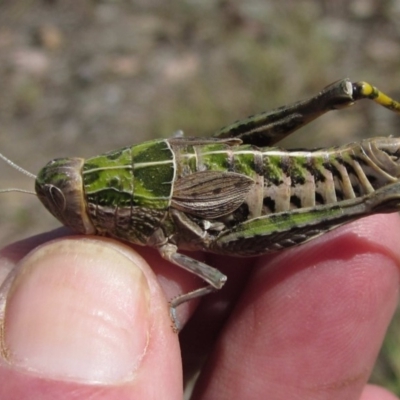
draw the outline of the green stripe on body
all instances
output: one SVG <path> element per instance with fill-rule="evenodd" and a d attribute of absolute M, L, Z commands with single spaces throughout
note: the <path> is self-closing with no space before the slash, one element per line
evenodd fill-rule
<path fill-rule="evenodd" d="M 175 178 L 175 159 L 174 154 L 166 140 L 153 140 L 155 141 L 146 142 L 132 147 L 133 165 L 134 197 L 134 206 L 149 207 L 155 209 L 165 209 L 170 206 L 173 182 Z"/>
<path fill-rule="evenodd" d="M 131 204 L 133 191 L 132 172 L 132 163 L 131 148 L 127 147 L 121 149 L 88 159 L 84 164 L 82 173 L 85 192 L 88 201 L 104 206 L 119 207 Z"/>

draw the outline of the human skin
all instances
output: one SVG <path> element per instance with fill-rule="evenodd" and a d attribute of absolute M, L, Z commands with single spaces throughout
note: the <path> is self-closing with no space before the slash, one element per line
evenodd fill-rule
<path fill-rule="evenodd" d="M 400 218 L 396 214 L 372 216 L 342 227 L 304 245 L 273 255 L 247 259 L 195 254 L 228 275 L 228 282 L 222 291 L 180 306 L 178 313 L 181 324 L 187 324 L 181 333 L 182 356 L 185 368 L 209 351 L 209 356 L 194 391 L 193 399 L 266 399 L 307 399 L 392 400 L 398 398 L 385 390 L 366 383 L 398 301 L 400 253 Z M 153 399 L 174 400 L 182 398 L 182 366 L 178 335 L 172 331 L 166 300 L 202 285 L 200 280 L 161 259 L 153 249 L 132 247 L 107 238 L 66 236 L 64 231 L 55 231 L 10 245 L 0 252 L 0 281 L 4 281 L 0 295 L 2 314 L 0 373 L 0 399 Z"/>

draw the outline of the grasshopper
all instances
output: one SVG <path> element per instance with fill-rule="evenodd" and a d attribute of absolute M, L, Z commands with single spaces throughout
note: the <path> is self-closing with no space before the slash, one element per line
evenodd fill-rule
<path fill-rule="evenodd" d="M 195 250 L 246 257 L 277 251 L 304 243 L 336 227 L 373 213 L 390 213 L 400 210 L 400 138 L 373 138 L 337 147 L 315 150 L 287 150 L 272 146 L 289 134 L 329 111 L 346 107 L 361 99 L 370 99 L 400 114 L 400 103 L 393 100 L 368 83 L 362 82 L 353 83 L 348 79 L 343 79 L 328 86 L 311 98 L 249 117 L 219 130 L 210 138 L 187 138 L 180 134 L 168 139 L 158 139 L 112 151 L 86 160 L 79 158 L 64 158 L 51 161 L 34 177 L 36 194 L 46 208 L 63 224 L 82 234 L 106 235 L 132 243 L 156 248 L 163 258 L 203 279 L 208 285 L 177 297 L 170 302 L 170 312 L 177 331 L 179 327 L 175 309 L 184 302 L 222 288 L 228 278 L 216 269 L 179 252 L 179 250 Z M 4 161 L 22 170 L 3 156 Z"/>

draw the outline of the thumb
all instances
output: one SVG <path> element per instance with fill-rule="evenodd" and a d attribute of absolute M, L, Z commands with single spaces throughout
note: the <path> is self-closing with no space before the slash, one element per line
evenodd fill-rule
<path fill-rule="evenodd" d="M 57 398 L 68 399 L 93 397 L 104 399 L 156 398 L 175 399 L 182 396 L 181 370 L 177 336 L 172 331 L 165 299 L 151 271 L 145 261 L 131 249 L 112 240 L 87 238 L 72 238 L 55 241 L 39 247 L 22 260 L 3 285 L 0 295 L 1 319 L 0 398 L 15 399 L 29 398 L 52 399 Z"/>

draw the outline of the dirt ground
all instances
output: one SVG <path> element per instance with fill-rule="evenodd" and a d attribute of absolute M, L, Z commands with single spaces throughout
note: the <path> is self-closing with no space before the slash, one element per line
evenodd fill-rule
<path fill-rule="evenodd" d="M 315 93 L 328 84 L 343 77 L 369 81 L 396 98 L 400 98 L 400 0 L 394 0 L 282 0 L 251 0 L 187 1 L 138 0 L 132 1 L 0 0 L 0 152 L 34 174 L 52 158 L 70 156 L 86 157 L 151 138 L 167 137 L 180 128 L 189 136 L 204 136 L 242 117 L 298 100 Z M 400 126 L 400 118 L 367 101 L 348 110 L 330 113 L 282 144 L 293 147 L 318 147 L 345 143 L 362 137 L 395 135 Z M 0 244 L 58 227 L 58 223 L 42 208 L 35 197 L 21 194 L 0 194 Z M 374 377 L 400 393 L 400 357 L 389 359 L 383 354 Z M 33 181 L 2 163 L 0 177 L 0 189 L 15 187 L 32 190 Z M 387 352 L 394 354 L 393 346 Z"/>

